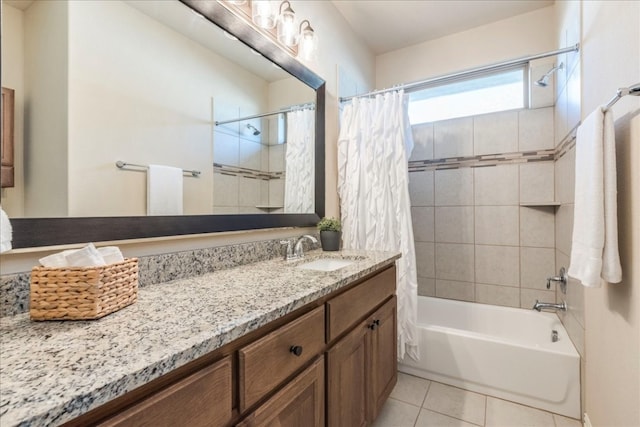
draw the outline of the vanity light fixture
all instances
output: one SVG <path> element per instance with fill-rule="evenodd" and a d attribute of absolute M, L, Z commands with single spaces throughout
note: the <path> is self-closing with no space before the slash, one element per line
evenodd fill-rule
<path fill-rule="evenodd" d="M 264 29 L 273 29 L 276 25 L 278 14 L 278 8 L 277 1 L 269 0 L 251 0 L 252 14 L 252 19 L 255 24 Z"/>
<path fill-rule="evenodd" d="M 318 40 L 309 20 L 303 20 L 300 25 L 296 25 L 296 15 L 289 0 L 278 1 L 274 0 L 252 0 L 243 2 L 230 0 L 218 0 L 218 3 L 224 6 L 239 18 L 250 24 L 263 35 L 271 40 L 294 57 L 304 61 L 312 62 L 316 60 Z"/>
<path fill-rule="evenodd" d="M 314 62 L 317 58 L 317 50 L 318 44 L 316 35 L 308 20 L 304 20 L 300 25 L 299 34 L 298 58 L 310 62 Z"/>
<path fill-rule="evenodd" d="M 277 36 L 279 41 L 283 44 L 289 47 L 295 46 L 298 42 L 297 38 L 295 20 L 295 13 L 292 8 L 289 1 L 286 0 L 281 3 L 279 10 L 279 14 L 277 26 Z"/>

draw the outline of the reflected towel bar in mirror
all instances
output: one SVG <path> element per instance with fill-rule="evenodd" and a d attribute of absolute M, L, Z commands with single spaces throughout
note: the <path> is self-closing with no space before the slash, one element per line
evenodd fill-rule
<path fill-rule="evenodd" d="M 116 166 L 121 169 L 128 167 L 136 167 L 141 168 L 148 169 L 148 166 L 124 162 L 120 160 L 116 162 Z M 183 169 L 183 172 L 189 174 L 194 177 L 198 177 L 201 173 L 200 171 L 194 170 L 189 170 Z"/>

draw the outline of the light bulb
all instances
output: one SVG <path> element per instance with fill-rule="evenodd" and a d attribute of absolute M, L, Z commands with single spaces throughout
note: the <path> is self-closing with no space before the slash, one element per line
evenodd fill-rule
<path fill-rule="evenodd" d="M 274 6 L 274 2 L 270 0 L 252 0 L 252 18 L 254 23 L 262 28 L 267 29 L 271 29 L 275 27 L 276 23 L 277 14 L 277 10 Z"/>

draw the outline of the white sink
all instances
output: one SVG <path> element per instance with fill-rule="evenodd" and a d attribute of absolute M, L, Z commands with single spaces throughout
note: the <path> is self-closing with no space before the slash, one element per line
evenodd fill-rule
<path fill-rule="evenodd" d="M 295 268 L 305 269 L 307 270 L 326 271 L 334 271 L 347 266 L 353 264 L 354 261 L 347 260 L 343 259 L 329 258 L 322 258 L 316 260 L 299 265 Z"/>

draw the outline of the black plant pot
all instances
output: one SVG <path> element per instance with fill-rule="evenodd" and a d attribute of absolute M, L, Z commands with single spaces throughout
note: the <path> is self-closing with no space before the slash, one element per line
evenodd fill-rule
<path fill-rule="evenodd" d="M 320 238 L 323 251 L 338 251 L 340 248 L 341 232 L 333 231 L 320 231 Z"/>

